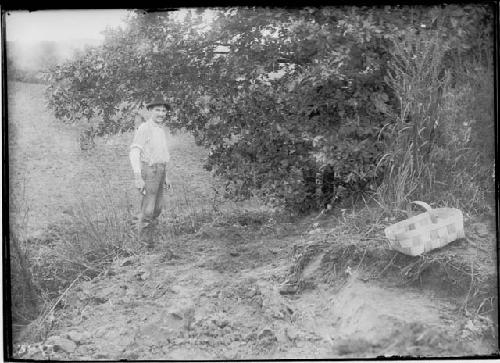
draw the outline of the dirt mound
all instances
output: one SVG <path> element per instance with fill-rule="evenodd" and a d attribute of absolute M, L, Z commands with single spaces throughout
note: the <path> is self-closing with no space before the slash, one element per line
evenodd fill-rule
<path fill-rule="evenodd" d="M 350 271 L 357 271 L 361 280 L 383 280 L 389 285 L 416 287 L 430 290 L 443 297 L 454 299 L 457 304 L 464 304 L 463 309 L 469 309 L 484 314 L 495 314 L 496 300 L 496 265 L 495 236 L 489 227 L 489 234 L 484 234 L 485 224 L 480 230 L 481 236 L 475 232 L 478 222 L 466 223 L 466 238 L 455 241 L 444 247 L 419 256 L 408 256 L 385 248 L 387 242 L 377 234 L 373 237 L 351 234 L 347 240 L 344 236 L 338 238 L 339 232 L 334 228 L 313 229 L 309 240 L 295 245 L 292 252 L 293 258 L 288 277 L 289 282 L 297 287 L 298 291 L 313 287 L 319 283 L 334 285 L 346 280 Z"/>
<path fill-rule="evenodd" d="M 52 359 L 71 360 L 94 359 L 208 359 L 322 359 L 344 357 L 375 357 L 379 355 L 422 355 L 427 356 L 485 354 L 493 350 L 481 342 L 481 330 L 474 319 L 468 324 L 456 318 L 454 307 L 448 302 L 414 289 L 389 288 L 369 280 L 361 281 L 362 276 L 345 269 L 337 274 L 336 283 L 326 283 L 327 279 L 318 278 L 328 265 L 328 250 L 308 246 L 309 258 L 298 271 L 303 278 L 314 282 L 314 286 L 305 287 L 294 294 L 284 295 L 280 293 L 280 285 L 294 268 L 286 258 L 286 249 L 280 249 L 282 240 L 275 243 L 267 238 L 268 247 L 279 251 L 274 263 L 252 265 L 251 254 L 246 255 L 248 268 L 222 271 L 206 265 L 208 253 L 204 250 L 188 256 L 179 247 L 177 260 L 170 260 L 160 251 L 147 255 L 117 260 L 105 275 L 80 284 L 66 296 L 55 316 L 55 325 L 44 341 L 18 347 L 16 357 L 26 359 Z M 222 248 L 228 242 L 220 242 L 208 254 L 226 258 L 228 253 Z M 191 250 L 195 241 L 191 240 L 184 248 Z M 236 266 L 246 256 L 236 256 Z M 251 247 L 259 246 L 263 241 L 256 241 Z M 352 264 L 346 254 L 342 260 Z M 197 241 L 201 246 L 207 242 L 201 239 Z"/>
<path fill-rule="evenodd" d="M 413 339 L 416 347 L 427 348 L 422 331 L 439 336 L 441 342 L 452 341 L 456 331 L 456 327 L 448 325 L 451 320 L 452 306 L 442 301 L 430 298 L 415 291 L 396 289 L 391 289 L 360 281 L 352 277 L 348 283 L 334 298 L 334 318 L 336 330 L 335 339 L 340 342 L 336 347 L 339 353 L 354 353 L 358 355 L 372 356 L 381 354 L 386 355 L 395 355 L 408 354 L 407 347 L 402 343 L 401 336 L 405 334 L 407 339 Z M 449 355 L 456 354 L 463 354 L 464 350 L 456 346 L 450 345 L 445 349 Z M 441 327 L 447 327 L 446 331 Z"/>

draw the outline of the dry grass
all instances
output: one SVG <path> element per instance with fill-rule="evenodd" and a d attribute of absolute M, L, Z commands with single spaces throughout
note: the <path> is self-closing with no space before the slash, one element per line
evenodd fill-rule
<path fill-rule="evenodd" d="M 472 214 L 491 213 L 494 209 L 494 191 L 493 80 L 492 67 L 476 64 L 469 64 L 460 72 L 462 76 L 453 84 L 449 75 L 439 75 L 444 51 L 439 34 L 408 34 L 400 41 L 394 41 L 395 52 L 387 81 L 400 101 L 401 113 L 393 116 L 392 135 L 390 150 L 383 160 L 388 167 L 385 180 L 378 190 L 378 200 L 388 208 L 395 210 L 404 208 L 407 203 L 413 200 L 423 200 L 445 206 L 456 207 Z"/>
<path fill-rule="evenodd" d="M 396 208 L 400 208 L 418 193 L 425 189 L 432 188 L 432 179 L 433 171 L 429 166 L 428 155 L 434 142 L 433 134 L 439 121 L 437 110 L 439 103 L 439 90 L 443 85 L 443 81 L 439 79 L 440 62 L 444 54 L 440 40 L 439 34 L 431 34 L 423 33 L 419 35 L 410 33 L 399 39 L 393 41 L 394 53 L 386 81 L 395 93 L 400 105 L 400 115 L 394 115 L 394 122 L 391 130 L 393 138 L 392 143 L 389 147 L 390 152 L 387 156 L 389 167 L 385 181 L 379 192 L 385 202 L 389 202 Z"/>

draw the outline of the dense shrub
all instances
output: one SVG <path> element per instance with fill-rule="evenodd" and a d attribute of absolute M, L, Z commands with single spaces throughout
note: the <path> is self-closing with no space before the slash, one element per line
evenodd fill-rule
<path fill-rule="evenodd" d="M 78 59 L 58 67 L 49 77 L 48 100 L 57 117 L 71 121 L 100 117 L 100 134 L 117 132 L 132 128 L 134 124 L 116 116 L 125 103 L 127 113 L 139 106 L 156 92 L 163 92 L 176 106 L 176 114 L 167 123 L 172 128 L 185 128 L 194 134 L 198 142 L 211 150 L 207 167 L 228 180 L 228 193 L 235 197 L 246 197 L 258 193 L 272 203 L 303 210 L 319 201 L 322 206 L 342 194 L 374 189 L 384 179 L 383 198 L 398 206 L 419 194 L 426 179 L 432 179 L 434 171 L 427 166 L 440 128 L 435 127 L 443 90 L 444 74 L 456 74 L 458 57 L 461 65 L 468 65 L 472 50 L 485 54 L 484 47 L 490 47 L 491 29 L 477 29 L 476 25 L 491 22 L 487 6 L 454 6 L 438 7 L 389 7 L 383 8 L 354 7 L 289 9 L 244 8 L 216 10 L 211 28 L 203 30 L 203 11 L 190 12 L 180 23 L 167 13 L 133 13 L 125 30 L 108 31 L 104 45 L 85 53 Z M 386 82 L 391 63 L 397 66 L 396 82 Z M 316 182 L 326 182 L 329 188 L 316 188 Z M 428 75 L 419 78 L 418 68 Z M 405 44 L 406 48 L 398 51 L 398 44 Z"/>

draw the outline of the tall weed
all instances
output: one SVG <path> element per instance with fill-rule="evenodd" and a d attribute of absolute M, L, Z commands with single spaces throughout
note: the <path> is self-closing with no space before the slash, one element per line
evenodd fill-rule
<path fill-rule="evenodd" d="M 19 188 L 14 189 L 10 194 L 9 207 L 9 261 L 10 272 L 11 304 L 12 320 L 15 328 L 33 319 L 39 312 L 40 292 L 35 280 L 31 263 L 32 255 L 26 238 L 26 234 L 30 213 L 29 202 L 26 198 L 25 188 L 27 175 L 19 184 Z"/>
<path fill-rule="evenodd" d="M 384 183 L 379 191 L 383 199 L 397 209 L 427 188 L 432 188 L 432 171 L 428 166 L 429 155 L 431 151 L 436 128 L 439 123 L 437 110 L 439 102 L 439 95 L 444 83 L 439 77 L 440 63 L 444 53 L 438 32 L 425 33 L 407 32 L 402 39 L 393 39 L 393 58 L 389 65 L 389 69 L 386 81 L 392 88 L 399 100 L 400 106 L 400 114 L 396 115 L 389 132 L 392 136 L 389 147 L 387 174 Z"/>
<path fill-rule="evenodd" d="M 400 115 L 394 115 L 389 134 L 393 135 L 388 146 L 389 151 L 384 158 L 387 171 L 383 182 L 378 189 L 378 199 L 393 209 L 400 209 L 411 200 L 422 200 L 463 209 L 468 212 L 478 213 L 492 211 L 494 157 L 492 68 L 472 62 L 467 64 L 461 72 L 462 76 L 452 82 L 451 73 L 443 68 L 442 61 L 446 48 L 438 32 L 407 33 L 403 40 L 394 40 L 394 53 L 386 81 L 392 87 L 400 102 Z"/>
<path fill-rule="evenodd" d="M 451 205 L 475 214 L 492 212 L 494 207 L 494 172 L 495 168 L 493 98 L 493 68 L 471 64 L 468 68 L 463 70 L 463 77 L 456 87 L 446 89 L 440 109 L 442 123 L 439 142 L 435 146 L 430 159 L 435 170 L 436 186 L 436 196 L 444 204 Z"/>

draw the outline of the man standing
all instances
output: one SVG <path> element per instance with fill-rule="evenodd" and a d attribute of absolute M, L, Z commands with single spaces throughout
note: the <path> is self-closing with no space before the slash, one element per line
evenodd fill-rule
<path fill-rule="evenodd" d="M 157 219 L 161 212 L 163 205 L 163 196 L 166 190 L 170 189 L 170 182 L 166 172 L 166 164 L 170 158 L 165 131 L 161 124 L 164 120 L 167 114 L 171 109 L 170 105 L 161 97 L 157 97 L 146 105 L 147 113 L 146 121 L 139 126 L 135 134 L 134 139 L 130 147 L 130 160 L 134 174 L 135 185 L 141 194 L 142 198 L 138 220 L 138 237 L 140 241 L 145 243 L 150 248 L 154 246 L 154 230 L 157 223 Z"/>

